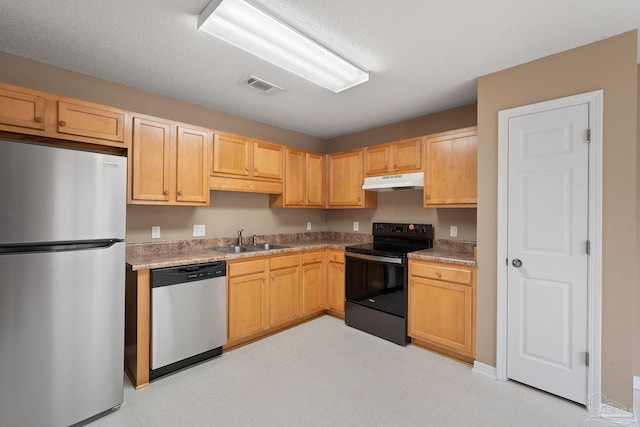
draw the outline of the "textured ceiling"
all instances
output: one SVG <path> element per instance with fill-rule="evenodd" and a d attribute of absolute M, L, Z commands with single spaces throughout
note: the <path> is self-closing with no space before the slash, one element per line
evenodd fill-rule
<path fill-rule="evenodd" d="M 116 82 L 322 138 L 329 138 L 476 102 L 476 77 L 628 31 L 640 28 L 640 0 L 400 0 L 393 2 L 378 0 L 256 0 L 264 7 L 326 46 L 370 72 L 369 82 L 337 94 L 310 83 L 197 30 L 197 16 L 209 0 L 0 0 L 0 51 L 36 60 Z M 267 96 L 238 83 L 250 73 L 284 88 L 282 92 Z"/>

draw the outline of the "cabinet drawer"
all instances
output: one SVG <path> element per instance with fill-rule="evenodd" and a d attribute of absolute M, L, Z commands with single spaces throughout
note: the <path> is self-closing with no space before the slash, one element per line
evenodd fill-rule
<path fill-rule="evenodd" d="M 264 273 L 267 269 L 267 259 L 263 259 L 247 261 L 237 262 L 228 262 L 228 276 L 232 277 L 254 273 Z"/>
<path fill-rule="evenodd" d="M 344 251 L 338 250 L 329 250 L 328 253 L 328 260 L 333 262 L 344 263 Z"/>
<path fill-rule="evenodd" d="M 319 251 L 307 252 L 303 253 L 303 264 L 308 264 L 322 262 L 324 258 L 324 250 Z"/>
<path fill-rule="evenodd" d="M 294 267 L 299 265 L 300 259 L 300 255 L 301 254 L 297 253 L 292 255 L 278 256 L 274 257 L 270 259 L 270 268 L 271 270 L 289 267 Z"/>
<path fill-rule="evenodd" d="M 412 261 L 410 265 L 410 275 L 457 283 L 466 284 L 470 285 L 472 281 L 472 275 L 471 270 L 463 267 L 446 266 L 442 265 Z"/>

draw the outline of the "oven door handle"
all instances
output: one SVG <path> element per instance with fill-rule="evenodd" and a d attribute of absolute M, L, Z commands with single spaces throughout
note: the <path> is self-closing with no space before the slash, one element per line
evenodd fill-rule
<path fill-rule="evenodd" d="M 345 252 L 345 256 L 348 257 L 360 259 L 364 260 L 381 262 L 385 263 L 396 264 L 402 264 L 403 262 L 402 258 L 389 257 L 383 256 L 368 255 L 364 254 L 348 252 Z"/>

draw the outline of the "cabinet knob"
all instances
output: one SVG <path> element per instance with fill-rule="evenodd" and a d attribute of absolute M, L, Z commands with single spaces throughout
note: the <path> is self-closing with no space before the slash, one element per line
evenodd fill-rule
<path fill-rule="evenodd" d="M 249 167 L 247 166 L 245 166 L 245 171 L 249 171 Z"/>
<path fill-rule="evenodd" d="M 164 196 L 169 195 L 169 191 L 168 190 L 164 190 L 163 193 Z"/>
<path fill-rule="evenodd" d="M 256 172 L 258 172 L 258 168 L 256 168 L 258 167 L 254 168 L 254 172 L 258 173 Z"/>
<path fill-rule="evenodd" d="M 395 170 L 397 169 L 397 165 L 395 163 L 393 166 L 394 171 Z"/>
<path fill-rule="evenodd" d="M 312 260 L 315 261 L 316 261 L 316 256 L 313 256 Z"/>
<path fill-rule="evenodd" d="M 182 191 L 178 191 L 177 194 L 178 196 L 182 196 L 183 194 L 183 192 Z"/>
<path fill-rule="evenodd" d="M 300 199 L 300 202 L 303 203 L 304 203 L 304 199 Z"/>
<path fill-rule="evenodd" d="M 425 196 L 426 200 L 430 200 L 430 195 L 427 195 Z"/>
<path fill-rule="evenodd" d="M 384 167 L 385 172 L 386 171 L 388 170 L 388 166 L 386 164 Z"/>
<path fill-rule="evenodd" d="M 358 197 L 358 202 L 361 202 L 362 198 L 360 197 Z"/>
<path fill-rule="evenodd" d="M 272 280 L 275 280 L 276 276 L 275 274 L 272 274 L 271 277 Z"/>
<path fill-rule="evenodd" d="M 67 122 L 62 120 L 58 122 L 58 125 L 62 127 L 64 127 L 68 124 L 65 123 Z"/>
<path fill-rule="evenodd" d="M 34 121 L 38 123 L 41 123 L 45 120 L 42 117 L 38 116 L 39 117 L 35 117 L 34 120 Z"/>
<path fill-rule="evenodd" d="M 440 272 L 436 272 L 436 276 L 439 278 L 443 277 L 442 276 L 442 273 Z"/>

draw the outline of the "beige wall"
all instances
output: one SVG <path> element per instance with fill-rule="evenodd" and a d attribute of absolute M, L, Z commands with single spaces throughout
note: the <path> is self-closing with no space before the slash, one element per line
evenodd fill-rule
<path fill-rule="evenodd" d="M 155 206 L 127 205 L 127 243 L 192 239 L 193 224 L 202 224 L 206 225 L 206 237 L 235 237 L 238 229 L 244 229 L 244 235 L 249 236 L 253 233 L 259 234 L 294 233 L 306 231 L 306 222 L 312 222 L 312 231 L 326 231 L 325 222 L 325 211 L 313 209 L 270 209 L 268 195 L 248 193 L 212 191 L 210 207 Z M 161 226 L 161 239 L 151 239 L 151 226 Z"/>
<path fill-rule="evenodd" d="M 632 393 L 635 277 L 638 260 L 636 249 L 636 175 L 637 31 L 628 33 L 479 78 L 478 83 L 478 116 L 479 138 L 478 163 L 478 223 L 482 224 L 478 232 L 477 360 L 495 366 L 496 355 L 497 207 L 497 169 L 498 111 L 514 107 L 600 89 L 604 89 L 603 232 L 603 280 L 602 391 L 609 398 L 627 407 L 632 407 Z"/>
<path fill-rule="evenodd" d="M 422 207 L 423 191 L 408 190 L 406 191 L 384 192 L 378 193 L 378 209 L 349 209 L 329 210 L 326 215 L 327 221 L 327 230 L 342 232 L 353 232 L 353 221 L 359 221 L 360 233 L 372 234 L 372 222 L 409 222 L 433 224 L 436 238 L 441 239 L 466 240 L 476 240 L 476 209 L 426 209 Z M 449 236 L 449 226 L 458 226 L 458 236 L 454 238 Z"/>
<path fill-rule="evenodd" d="M 324 140 L 211 109 L 206 108 L 163 96 L 45 64 L 0 52 L 0 81 L 60 95 L 120 108 L 130 111 L 183 122 L 191 124 L 276 142 L 312 151 L 325 152 L 326 144 Z"/>
<path fill-rule="evenodd" d="M 476 104 L 472 104 L 399 122 L 327 140 L 327 153 L 336 152 L 404 139 L 477 125 L 477 108 Z"/>

